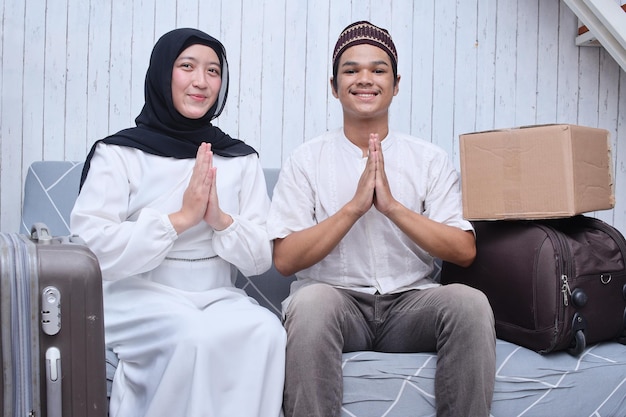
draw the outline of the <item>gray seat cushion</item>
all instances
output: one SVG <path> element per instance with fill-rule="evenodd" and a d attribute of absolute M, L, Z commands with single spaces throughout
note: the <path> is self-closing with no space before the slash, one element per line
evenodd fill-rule
<path fill-rule="evenodd" d="M 626 346 L 613 342 L 589 346 L 578 358 L 562 352 L 543 356 L 511 343 L 497 340 L 497 372 L 492 417 L 526 416 L 626 416 Z M 370 352 L 351 352 L 343 355 L 344 391 L 342 417 L 378 417 L 435 416 L 434 379 L 437 356 L 433 353 L 393 354 Z M 61 161 L 33 162 L 26 179 L 21 231 L 28 234 L 33 223 L 45 222 L 55 236 L 69 234 L 69 215 L 78 192 L 78 184 L 83 164 Z M 262 305 L 280 316 L 280 303 L 288 295 L 291 278 L 284 278 L 273 268 L 264 274 L 252 277 L 237 276 L 237 286 L 244 289 Z M 115 354 L 109 351 L 106 356 L 109 387 L 113 377 L 117 360 Z M 278 169 L 265 170 L 270 196 L 278 175 Z"/>
<path fill-rule="evenodd" d="M 23 203 L 22 218 L 20 233 L 30 234 L 31 226 L 37 222 L 44 222 L 54 236 L 69 235 L 69 216 L 79 191 L 79 182 L 83 164 L 77 162 L 55 161 L 37 161 L 30 166 L 26 176 Z"/>

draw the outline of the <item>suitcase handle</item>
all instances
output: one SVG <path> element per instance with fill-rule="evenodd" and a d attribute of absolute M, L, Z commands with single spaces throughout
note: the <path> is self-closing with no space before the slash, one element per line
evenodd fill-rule
<path fill-rule="evenodd" d="M 31 228 L 31 239 L 40 243 L 49 243 L 53 240 L 48 227 L 47 225 L 41 222 L 36 222 Z"/>
<path fill-rule="evenodd" d="M 55 347 L 51 347 L 47 349 L 45 356 L 46 364 L 46 379 L 47 409 L 47 417 L 62 417 L 62 387 L 61 383 L 62 379 L 61 358 L 59 349 Z"/>

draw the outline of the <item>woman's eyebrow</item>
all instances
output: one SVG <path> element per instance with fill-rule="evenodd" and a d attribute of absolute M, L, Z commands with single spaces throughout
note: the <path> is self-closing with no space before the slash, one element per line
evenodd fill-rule
<path fill-rule="evenodd" d="M 176 60 L 176 61 L 185 60 L 191 60 L 195 62 L 199 62 L 199 59 L 193 56 L 179 56 Z M 215 60 L 217 61 L 209 61 L 208 64 L 211 65 L 215 65 L 219 66 L 220 64 L 219 60 Z"/>

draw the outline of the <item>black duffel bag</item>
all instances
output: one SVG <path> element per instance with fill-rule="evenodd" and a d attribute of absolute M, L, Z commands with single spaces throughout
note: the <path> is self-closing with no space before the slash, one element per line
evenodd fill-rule
<path fill-rule="evenodd" d="M 542 353 L 566 349 L 576 356 L 588 345 L 605 340 L 617 339 L 623 342 L 626 319 L 626 242 L 619 230 L 598 219 L 580 215 L 568 218 L 545 220 L 505 220 L 472 222 L 476 230 L 477 256 L 471 267 L 463 268 L 447 262 L 442 265 L 441 284 L 460 282 L 482 290 L 488 298 L 494 311 L 497 337 Z"/>

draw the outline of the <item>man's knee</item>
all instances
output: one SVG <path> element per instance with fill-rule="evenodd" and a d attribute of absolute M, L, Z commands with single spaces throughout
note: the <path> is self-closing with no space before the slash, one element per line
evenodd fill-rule
<path fill-rule="evenodd" d="M 337 289 L 329 285 L 320 283 L 306 286 L 297 291 L 290 302 L 287 310 L 287 314 L 299 313 L 320 315 L 331 314 L 338 309 L 342 303 L 342 296 Z"/>
<path fill-rule="evenodd" d="M 450 284 L 444 286 L 448 294 L 445 298 L 447 304 L 447 309 L 451 316 L 464 323 L 464 325 L 470 327 L 474 326 L 479 327 L 492 328 L 495 326 L 495 322 L 491 306 L 485 294 L 481 291 L 466 285 L 460 284 Z"/>
<path fill-rule="evenodd" d="M 338 320 L 345 312 L 342 307 L 343 303 L 343 297 L 339 290 L 325 284 L 313 284 L 297 290 L 289 304 L 286 312 L 285 325 L 288 330 L 295 325 L 305 325 L 310 331 L 319 330 Z"/>

